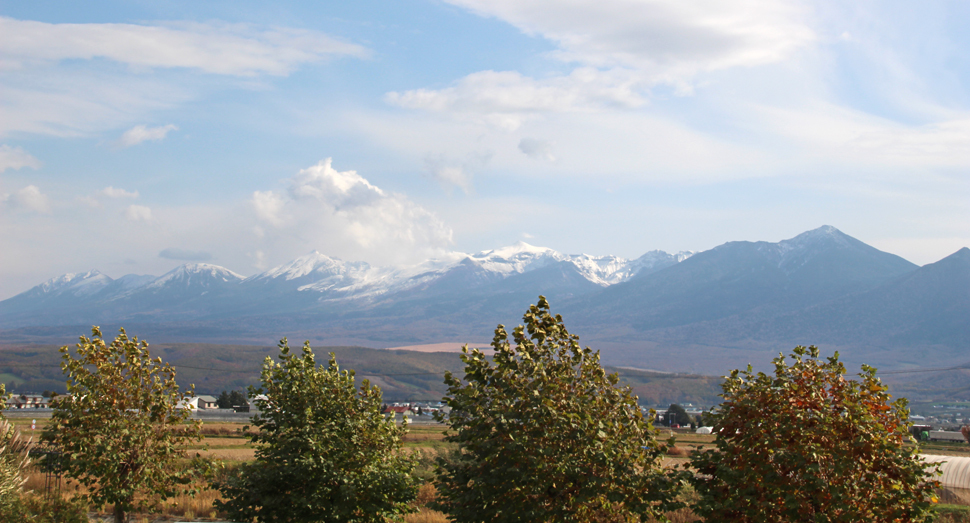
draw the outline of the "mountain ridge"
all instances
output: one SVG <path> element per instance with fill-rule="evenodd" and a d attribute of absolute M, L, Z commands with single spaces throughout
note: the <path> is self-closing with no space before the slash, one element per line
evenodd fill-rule
<path fill-rule="evenodd" d="M 33 332 L 64 332 L 65 325 L 136 325 L 169 338 L 271 342 L 283 334 L 333 343 L 389 347 L 438 342 L 488 340 L 496 324 L 519 318 L 540 293 L 548 297 L 573 331 L 604 348 L 604 360 L 614 364 L 697 372 L 718 368 L 726 361 L 787 349 L 796 344 L 826 343 L 853 358 L 871 354 L 873 362 L 898 367 L 959 357 L 961 347 L 970 342 L 970 249 L 963 249 L 938 262 L 921 267 L 870 246 L 828 225 L 779 242 L 729 242 L 699 253 L 648 252 L 633 261 L 613 256 L 568 255 L 523 243 L 473 254 L 456 253 L 408 267 L 376 267 L 363 262 L 347 262 L 315 251 L 247 278 L 211 264 L 185 264 L 158 278 L 130 275 L 113 280 L 98 272 L 74 273 L 51 279 L 0 304 L 0 341 L 34 336 Z"/>

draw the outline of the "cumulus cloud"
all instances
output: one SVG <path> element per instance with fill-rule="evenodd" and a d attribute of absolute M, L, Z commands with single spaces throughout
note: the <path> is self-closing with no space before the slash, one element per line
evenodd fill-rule
<path fill-rule="evenodd" d="M 26 167 L 37 169 L 41 167 L 41 162 L 20 147 L 13 147 L 4 144 L 0 146 L 0 174 L 8 169 L 20 169 Z"/>
<path fill-rule="evenodd" d="M 170 131 L 178 130 L 177 126 L 172 123 L 167 125 L 154 127 L 148 127 L 144 125 L 137 125 L 126 131 L 120 138 L 118 143 L 123 147 L 128 147 L 139 144 L 146 141 L 159 141 L 164 139 Z"/>
<path fill-rule="evenodd" d="M 176 248 L 167 248 L 161 251 L 160 251 L 158 256 L 161 258 L 184 261 L 197 262 L 207 261 L 213 258 L 212 257 L 211 253 L 204 251 L 188 250 Z"/>
<path fill-rule="evenodd" d="M 111 186 L 107 186 L 99 192 L 100 194 L 110 198 L 138 198 L 139 194 L 138 190 L 134 191 L 127 191 L 123 189 L 119 188 L 115 188 Z"/>
<path fill-rule="evenodd" d="M 252 197 L 251 202 L 258 219 L 275 226 L 281 226 L 283 223 L 283 218 L 281 213 L 286 202 L 283 196 L 270 191 L 255 191 Z M 263 236 L 262 228 L 258 228 L 257 236 Z"/>
<path fill-rule="evenodd" d="M 327 252 L 359 259 L 363 258 L 387 262 L 426 254 L 428 250 L 444 248 L 452 242 L 452 231 L 432 213 L 402 195 L 389 193 L 374 185 L 354 171 L 338 171 L 332 167 L 332 160 L 328 159 L 302 170 L 289 180 L 287 192 L 258 191 L 253 194 L 251 205 L 257 221 L 256 236 L 267 243 L 298 243 L 304 247 L 308 244 Z"/>
<path fill-rule="evenodd" d="M 34 185 L 30 185 L 2 198 L 6 200 L 15 208 L 42 213 L 50 213 L 50 202 L 48 196 L 42 193 L 40 189 Z"/>
<path fill-rule="evenodd" d="M 555 157 L 553 154 L 553 143 L 543 140 L 531 138 L 524 138 L 520 140 L 518 147 L 520 151 L 531 158 L 551 161 L 555 161 Z"/>
<path fill-rule="evenodd" d="M 125 217 L 130 221 L 142 221 L 146 222 L 151 221 L 152 217 L 151 209 L 149 207 L 138 205 L 130 205 L 125 211 Z"/>
<path fill-rule="evenodd" d="M 62 60 L 103 58 L 135 66 L 154 68 L 191 68 L 209 73 L 242 76 L 253 76 L 258 74 L 287 75 L 302 63 L 319 61 L 334 56 L 367 56 L 367 50 L 359 45 L 341 41 L 320 32 L 283 27 L 259 28 L 243 24 L 185 22 L 150 25 L 122 24 L 57 24 L 0 17 L 0 33 L 5 34 L 0 44 L 0 58 L 8 68 L 21 67 L 39 62 L 54 62 Z"/>

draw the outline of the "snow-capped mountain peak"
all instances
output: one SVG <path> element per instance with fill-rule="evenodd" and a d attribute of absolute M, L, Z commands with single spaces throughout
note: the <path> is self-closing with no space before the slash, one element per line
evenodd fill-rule
<path fill-rule="evenodd" d="M 333 258 L 314 250 L 308 254 L 297 258 L 292 261 L 271 269 L 253 277 L 254 280 L 260 280 L 282 278 L 287 281 L 304 277 L 313 273 L 318 273 L 322 276 L 338 274 L 345 270 L 345 263 L 339 259 Z"/>
<path fill-rule="evenodd" d="M 506 275 L 525 272 L 546 266 L 553 263 L 567 259 L 566 256 L 550 248 L 533 246 L 522 241 L 521 240 L 513 245 L 472 255 L 468 257 L 481 265 L 484 269 Z"/>
<path fill-rule="evenodd" d="M 813 247 L 822 243 L 827 243 L 845 247 L 850 245 L 850 238 L 835 227 L 825 225 L 815 229 L 802 233 L 790 239 L 784 240 L 777 243 L 778 249 L 783 255 L 789 251 L 800 250 Z"/>
<path fill-rule="evenodd" d="M 185 286 L 198 285 L 207 286 L 213 283 L 237 283 L 245 280 L 242 276 L 226 268 L 212 264 L 200 263 L 188 263 L 180 266 L 165 274 L 152 282 L 147 288 L 155 289 L 170 286 Z"/>
<path fill-rule="evenodd" d="M 84 273 L 68 273 L 51 279 L 36 287 L 40 294 L 56 294 L 69 293 L 79 297 L 93 294 L 97 292 L 113 281 L 111 278 L 96 270 L 92 270 Z"/>

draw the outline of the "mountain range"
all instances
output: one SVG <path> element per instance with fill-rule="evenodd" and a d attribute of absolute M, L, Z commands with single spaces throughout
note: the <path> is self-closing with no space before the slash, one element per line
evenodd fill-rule
<path fill-rule="evenodd" d="M 798 344 L 821 344 L 824 352 L 840 350 L 849 363 L 863 362 L 890 369 L 969 361 L 970 249 L 963 249 L 938 262 L 921 267 L 870 246 L 828 225 L 780 242 L 730 242 L 701 253 L 651 251 L 633 261 L 613 256 L 568 255 L 523 243 L 477 254 L 456 253 L 409 267 L 377 267 L 361 262 L 347 262 L 315 252 L 248 278 L 211 264 L 185 264 L 162 276 L 127 275 L 115 280 L 97 271 L 65 274 L 0 303 L 0 342 L 47 341 L 84 333 L 82 325 L 126 326 L 151 339 L 267 343 L 284 335 L 321 343 L 391 347 L 446 342 L 487 343 L 497 323 L 514 322 L 543 293 L 583 342 L 603 350 L 603 360 L 612 364 L 680 371 L 722 373 L 752 361 L 764 365 L 773 356 Z"/>

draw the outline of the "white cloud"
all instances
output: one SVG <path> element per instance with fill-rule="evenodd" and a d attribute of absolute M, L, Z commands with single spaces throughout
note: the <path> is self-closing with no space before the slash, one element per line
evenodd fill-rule
<path fill-rule="evenodd" d="M 672 85 L 678 94 L 690 94 L 696 74 L 740 67 L 750 67 L 781 62 L 816 39 L 806 22 L 806 10 L 795 3 L 778 0 L 742 0 L 738 2 L 659 0 L 579 0 L 568 2 L 549 0 L 446 0 L 482 15 L 506 21 L 528 34 L 539 35 L 556 43 L 559 49 L 550 55 L 560 61 L 580 65 L 569 74 L 534 79 L 514 71 L 482 71 L 463 77 L 450 87 L 386 93 L 385 102 L 407 108 L 475 115 L 491 123 L 514 130 L 535 113 L 593 110 L 611 107 L 634 108 L 647 104 L 647 91 L 658 84 Z"/>
<path fill-rule="evenodd" d="M 823 102 L 815 102 L 800 107 L 784 108 L 747 103 L 738 119 L 748 119 L 777 137 L 785 137 L 798 144 L 805 158 L 817 162 L 821 160 L 845 165 L 864 166 L 872 168 L 914 169 L 935 168 L 970 168 L 970 113 L 951 111 L 947 117 L 935 122 L 914 125 L 901 123 L 853 109 Z"/>
<path fill-rule="evenodd" d="M 484 115 L 484 121 L 513 131 L 533 115 L 546 112 L 560 112 L 613 107 L 632 108 L 643 106 L 646 102 L 640 91 L 645 85 L 640 75 L 634 72 L 618 69 L 603 72 L 592 68 L 580 68 L 567 75 L 538 80 L 510 71 L 501 72 L 485 71 L 471 74 L 459 80 L 454 86 L 438 90 L 419 89 L 401 93 L 393 92 L 385 94 L 385 102 L 402 107 L 440 112 L 452 112 Z"/>
<path fill-rule="evenodd" d="M 5 36 L 0 42 L 0 58 L 7 68 L 26 67 L 41 62 L 53 62 L 70 59 L 86 60 L 103 58 L 139 67 L 158 68 L 189 68 L 216 74 L 251 76 L 260 74 L 287 75 L 302 63 L 319 61 L 334 56 L 367 56 L 367 50 L 359 45 L 343 42 L 320 32 L 282 27 L 259 29 L 242 24 L 175 22 L 155 25 L 116 24 L 57 24 L 0 17 L 0 32 Z"/>
<path fill-rule="evenodd" d="M 470 194 L 473 188 L 472 179 L 474 169 L 484 167 L 492 157 L 492 153 L 469 152 L 465 157 L 464 161 L 442 155 L 429 155 L 424 158 L 424 166 L 429 175 L 447 189 L 458 187 L 466 194 Z"/>
<path fill-rule="evenodd" d="M 815 40 L 814 32 L 805 24 L 809 11 L 798 2 L 775 0 L 740 0 L 733 2 L 702 0 L 687 2 L 676 0 L 575 0 L 568 2 L 553 0 L 445 0 L 484 16 L 494 17 L 512 24 L 527 34 L 538 35 L 556 42 L 560 49 L 554 55 L 563 60 L 596 67 L 625 67 L 650 73 L 652 77 L 673 80 L 686 77 L 699 71 L 758 65 L 785 60 L 793 51 Z"/>
<path fill-rule="evenodd" d="M 60 136 L 86 136 L 126 128 L 151 117 L 151 112 L 172 108 L 201 96 L 211 87 L 243 86 L 251 88 L 264 76 L 285 76 L 302 66 L 340 56 L 365 57 L 370 53 L 364 47 L 340 41 L 319 32 L 282 27 L 260 28 L 248 25 L 218 23 L 162 23 L 151 25 L 121 24 L 53 24 L 0 17 L 0 75 L 0 101 L 0 137 L 20 133 L 33 133 Z M 199 77 L 202 75 L 223 75 L 234 79 Z"/>
<path fill-rule="evenodd" d="M 474 167 L 476 185 L 490 186 L 494 177 L 507 175 L 526 178 L 568 178 L 574 181 L 588 179 L 601 183 L 615 182 L 695 184 L 742 178 L 762 177 L 776 167 L 777 159 L 763 149 L 760 141 L 744 140 L 734 137 L 723 138 L 699 131 L 673 118 L 655 114 L 651 111 L 556 112 L 525 123 L 519 131 L 511 132 L 462 120 L 443 119 L 433 114 L 369 113 L 359 112 L 346 119 L 345 130 L 391 148 L 401 160 L 426 169 L 428 158 L 437 159 L 441 151 L 449 151 L 443 161 L 445 165 Z M 541 141 L 553 144 L 555 161 L 537 161 L 523 153 L 521 147 L 523 137 L 541 137 Z M 473 160 L 481 151 L 489 151 L 487 169 Z"/>
<path fill-rule="evenodd" d="M 152 220 L 152 215 L 150 207 L 132 204 L 125 211 L 125 217 L 130 221 L 142 221 L 147 222 Z"/>
<path fill-rule="evenodd" d="M 7 72 L 0 83 L 0 97 L 5 103 L 0 105 L 0 136 L 24 133 L 41 134 L 66 137 L 86 136 L 133 125 L 132 120 L 145 118 L 147 113 L 164 109 L 170 109 L 195 97 L 190 87 L 183 83 L 165 80 L 156 75 L 146 76 L 115 72 L 95 71 L 77 67 L 71 68 L 33 68 L 23 71 Z"/>
<path fill-rule="evenodd" d="M 48 196 L 42 193 L 38 187 L 34 185 L 29 185 L 7 197 L 15 208 L 21 208 L 37 212 L 46 213 L 50 213 L 50 202 Z"/>
<path fill-rule="evenodd" d="M 77 202 L 91 208 L 102 208 L 103 206 L 100 200 L 92 196 L 77 196 L 75 199 Z"/>
<path fill-rule="evenodd" d="M 520 140 L 518 147 L 520 151 L 531 158 L 551 161 L 555 161 L 555 157 L 553 153 L 553 144 L 548 141 L 531 138 L 524 138 Z"/>
<path fill-rule="evenodd" d="M 467 195 L 471 189 L 471 175 L 462 166 L 456 165 L 450 165 L 432 162 L 426 162 L 426 166 L 430 174 L 444 186 L 457 186 Z"/>
<path fill-rule="evenodd" d="M 26 167 L 38 170 L 41 166 L 41 162 L 20 147 L 13 147 L 4 144 L 0 146 L 0 174 L 8 169 L 20 169 Z"/>
<path fill-rule="evenodd" d="M 107 186 L 98 193 L 110 198 L 139 198 L 139 191 L 127 191 L 123 189 L 119 188 L 115 188 L 111 186 Z"/>
<path fill-rule="evenodd" d="M 119 144 L 124 147 L 128 147 L 139 144 L 146 141 L 159 141 L 164 139 L 170 131 L 178 130 L 177 126 L 173 124 L 154 127 L 148 127 L 144 125 L 138 125 L 126 131 L 119 140 Z"/>
<path fill-rule="evenodd" d="M 286 203 L 285 199 L 281 196 L 271 191 L 255 191 L 251 200 L 254 209 L 259 220 L 267 222 L 272 225 L 280 227 L 283 223 L 283 218 L 281 214 Z M 256 227 L 256 234 L 261 237 L 265 234 L 262 228 Z"/>
<path fill-rule="evenodd" d="M 300 252 L 311 246 L 329 254 L 386 262 L 414 259 L 434 250 L 447 247 L 452 242 L 452 231 L 432 213 L 401 195 L 388 193 L 374 185 L 354 171 L 337 171 L 332 166 L 331 159 L 302 170 L 290 180 L 288 190 L 283 194 L 272 191 L 256 191 L 250 201 L 261 232 L 266 226 L 273 231 L 255 235 L 259 241 L 274 245 L 299 246 Z"/>

